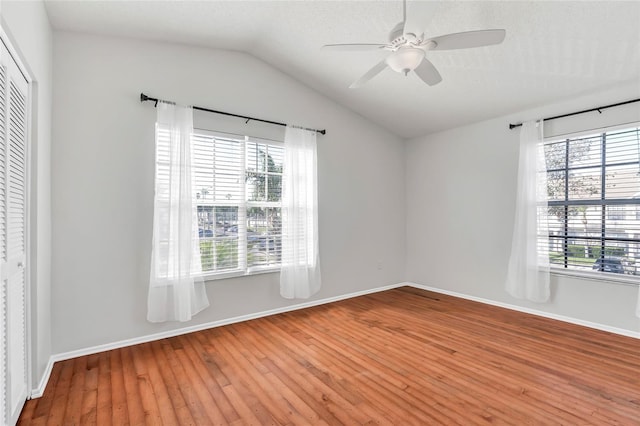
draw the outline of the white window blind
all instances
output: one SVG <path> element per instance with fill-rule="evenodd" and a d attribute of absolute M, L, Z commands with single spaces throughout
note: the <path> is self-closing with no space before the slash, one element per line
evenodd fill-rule
<path fill-rule="evenodd" d="M 551 265 L 557 268 L 629 275 L 640 275 L 640 170 L 640 128 L 633 127 L 583 136 L 552 140 L 545 143 L 545 155 L 547 171 L 549 238 L 549 253 Z"/>
<path fill-rule="evenodd" d="M 209 275 L 233 273 L 245 274 L 268 269 L 279 268 L 281 259 L 281 191 L 284 150 L 282 143 L 236 135 L 218 134 L 198 129 L 193 136 L 195 182 L 193 187 L 195 201 L 198 207 L 198 225 L 202 266 L 203 273 Z"/>

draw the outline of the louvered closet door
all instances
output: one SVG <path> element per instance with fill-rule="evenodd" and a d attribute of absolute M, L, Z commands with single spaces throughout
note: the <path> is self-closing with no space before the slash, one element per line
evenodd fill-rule
<path fill-rule="evenodd" d="M 27 97 L 28 85 L 6 49 L 2 44 L 0 80 L 0 94 L 2 129 L 0 140 L 0 275 L 2 282 L 2 309 L 3 327 L 2 335 L 3 357 L 2 362 L 5 387 L 3 391 L 3 421 L 12 425 L 17 419 L 28 395 L 27 370 L 26 308 L 25 246 L 26 242 L 26 153 L 27 127 Z"/>

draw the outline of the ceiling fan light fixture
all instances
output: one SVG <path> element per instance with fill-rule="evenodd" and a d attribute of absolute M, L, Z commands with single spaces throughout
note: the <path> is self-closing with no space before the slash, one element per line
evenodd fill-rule
<path fill-rule="evenodd" d="M 425 56 L 425 51 L 419 48 L 407 47 L 402 47 L 395 52 L 386 59 L 387 65 L 393 70 L 397 72 L 406 74 L 419 66 Z"/>
<path fill-rule="evenodd" d="M 403 20 L 392 29 L 389 35 L 389 44 L 364 43 L 334 44 L 325 45 L 323 48 L 346 51 L 369 50 L 383 50 L 391 52 L 387 57 L 377 64 L 352 84 L 348 87 L 353 88 L 359 88 L 388 67 L 394 71 L 406 75 L 412 71 L 426 84 L 430 86 L 436 85 L 442 81 L 442 76 L 426 56 L 426 51 L 437 50 L 441 51 L 474 48 L 494 45 L 503 43 L 507 32 L 503 29 L 496 29 L 478 30 L 447 34 L 431 38 L 425 37 L 425 33 L 414 33 L 406 31 L 406 0 L 403 0 Z"/>

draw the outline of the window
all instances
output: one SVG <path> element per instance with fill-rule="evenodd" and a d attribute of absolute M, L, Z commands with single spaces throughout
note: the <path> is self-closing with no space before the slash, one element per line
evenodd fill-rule
<path fill-rule="evenodd" d="M 640 270 L 635 266 L 640 260 L 640 218 L 637 213 L 640 208 L 640 129 L 636 127 L 590 135 L 546 142 L 544 147 L 547 170 L 547 178 L 550 264 L 554 266 L 570 270 L 585 270 L 634 275 L 640 275 Z"/>
<path fill-rule="evenodd" d="M 625 206 L 619 205 L 611 205 L 606 209 L 607 213 L 607 219 L 611 221 L 614 221 L 625 220 L 626 210 Z"/>
<path fill-rule="evenodd" d="M 281 191 L 284 148 L 282 143 L 235 135 L 213 133 L 196 129 L 193 139 L 195 184 L 194 195 L 196 199 L 202 268 L 205 274 L 241 273 L 246 274 L 258 271 L 279 268 L 281 256 Z"/>

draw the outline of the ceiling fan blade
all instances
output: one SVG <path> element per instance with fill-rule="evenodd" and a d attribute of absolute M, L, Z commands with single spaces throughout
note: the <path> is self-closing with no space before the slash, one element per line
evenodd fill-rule
<path fill-rule="evenodd" d="M 421 63 L 414 71 L 419 78 L 427 84 L 431 86 L 435 85 L 442 81 L 442 78 L 435 66 L 427 59 L 425 57 Z"/>
<path fill-rule="evenodd" d="M 376 44 L 364 44 L 329 44 L 322 46 L 322 49 L 328 50 L 341 51 L 358 51 L 377 50 L 382 49 L 386 47 L 386 45 Z"/>
<path fill-rule="evenodd" d="M 368 71 L 361 77 L 356 81 L 348 87 L 352 89 L 359 88 L 386 68 L 387 66 L 386 59 L 377 64 Z"/>
<path fill-rule="evenodd" d="M 454 33 L 429 39 L 437 44 L 430 50 L 449 50 L 471 48 L 500 44 L 504 39 L 507 32 L 503 29 L 493 29 L 489 30 L 483 30 Z"/>

